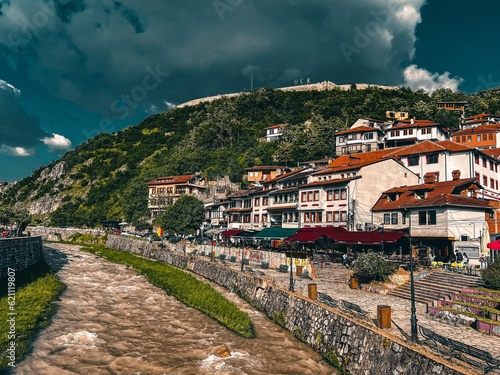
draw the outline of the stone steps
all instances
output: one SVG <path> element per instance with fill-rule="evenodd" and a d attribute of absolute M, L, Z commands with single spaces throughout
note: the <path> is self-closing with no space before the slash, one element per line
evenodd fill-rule
<path fill-rule="evenodd" d="M 479 277 L 445 272 L 436 271 L 414 282 L 414 293 L 416 301 L 429 304 L 440 299 L 448 299 L 451 293 L 459 293 L 463 287 L 475 287 L 484 285 Z M 393 290 L 388 294 L 406 299 L 411 299 L 411 287 L 409 282 L 401 287 Z"/>

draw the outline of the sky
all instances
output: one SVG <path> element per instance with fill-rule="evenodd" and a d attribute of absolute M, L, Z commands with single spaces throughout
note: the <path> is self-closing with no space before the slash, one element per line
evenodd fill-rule
<path fill-rule="evenodd" d="M 113 132 L 138 123 L 151 114 L 163 112 L 186 101 L 201 97 L 267 87 L 293 86 L 297 82 L 363 83 L 406 86 L 429 91 L 444 87 L 469 93 L 500 86 L 500 43 L 496 17 L 500 8 L 498 0 L 454 1 L 420 0 L 162 0 L 0 0 L 0 181 L 13 182 L 29 175 L 41 165 L 46 165 L 100 132 Z"/>

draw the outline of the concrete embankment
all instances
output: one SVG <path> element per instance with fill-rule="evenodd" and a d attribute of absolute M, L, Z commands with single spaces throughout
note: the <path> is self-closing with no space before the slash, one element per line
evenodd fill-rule
<path fill-rule="evenodd" d="M 154 250 L 154 245 L 147 242 L 121 236 L 108 236 L 106 246 L 145 256 L 153 256 L 158 260 L 177 267 L 187 269 L 235 292 L 269 317 L 291 332 L 298 338 L 351 374 L 439 374 L 443 375 L 454 374 L 466 374 L 471 372 L 447 362 L 427 351 L 422 347 L 387 334 L 383 330 L 348 315 L 339 310 L 326 307 L 318 302 L 276 286 L 272 279 L 242 273 L 202 257 L 188 257 L 174 253 Z"/>

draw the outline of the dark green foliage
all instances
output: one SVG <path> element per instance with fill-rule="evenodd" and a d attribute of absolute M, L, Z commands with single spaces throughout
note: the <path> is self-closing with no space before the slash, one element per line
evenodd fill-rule
<path fill-rule="evenodd" d="M 369 253 L 360 253 L 354 263 L 353 269 L 354 271 L 354 276 L 362 283 L 368 283 L 372 281 L 386 281 L 390 275 L 395 274 L 395 269 L 386 261 L 381 253 L 367 252 Z"/>
<path fill-rule="evenodd" d="M 204 209 L 203 202 L 192 196 L 187 195 L 183 195 L 172 205 L 167 207 L 164 212 L 163 212 L 155 218 L 155 223 L 161 227 L 165 232 L 184 236 L 196 233 L 204 219 Z"/>
<path fill-rule="evenodd" d="M 486 287 L 489 288 L 496 290 L 500 290 L 500 261 L 497 260 L 497 261 L 492 264 L 488 266 L 488 268 L 482 271 L 482 278 L 484 282 Z"/>
<path fill-rule="evenodd" d="M 93 226 L 104 220 L 122 220 L 139 222 L 148 216 L 146 189 L 147 182 L 159 176 L 188 174 L 199 172 L 211 179 L 228 174 L 233 182 L 242 182 L 245 168 L 256 165 L 282 164 L 287 165 L 334 156 L 335 148 L 334 132 L 350 127 L 358 118 L 384 119 L 387 110 L 408 112 L 412 116 L 437 122 L 448 128 L 456 128 L 459 119 L 453 112 L 436 109 L 436 101 L 449 100 L 454 101 L 469 100 L 468 115 L 484 112 L 492 114 L 500 114 L 500 89 L 493 89 L 469 95 L 445 89 L 437 90 L 431 95 L 422 90 L 415 91 L 405 88 L 390 90 L 375 88 L 348 90 L 288 92 L 266 88 L 234 97 L 188 107 L 179 108 L 151 116 L 138 124 L 111 134 L 101 133 L 64 154 L 61 159 L 39 168 L 0 196 L 0 204 L 10 206 L 17 202 L 28 202 L 46 195 L 64 194 L 64 205 L 51 215 L 51 222 Z M 276 142 L 262 142 L 267 126 L 286 123 L 291 125 L 285 129 L 285 138 Z M 40 178 L 45 168 L 52 168 L 61 161 L 65 162 L 68 173 L 61 178 L 68 178 L 64 183 L 59 179 Z"/>

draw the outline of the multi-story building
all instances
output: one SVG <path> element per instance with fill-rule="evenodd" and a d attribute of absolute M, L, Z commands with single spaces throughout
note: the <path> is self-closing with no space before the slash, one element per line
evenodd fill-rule
<path fill-rule="evenodd" d="M 175 203 L 176 200 L 181 196 L 186 194 L 194 196 L 201 200 L 205 200 L 207 198 L 208 188 L 208 182 L 198 174 L 189 174 L 191 175 L 173 176 L 159 177 L 149 182 L 148 183 L 149 196 L 148 197 L 148 209 L 150 209 L 152 217 L 153 218 L 163 209 Z"/>
<path fill-rule="evenodd" d="M 496 148 L 500 147 L 500 124 L 493 124 L 487 125 L 470 126 L 461 130 L 452 133 L 452 138 L 455 142 L 472 147 L 481 149 Z"/>
<path fill-rule="evenodd" d="M 395 187 L 384 191 L 372 209 L 375 220 L 382 222 L 385 230 L 407 230 L 411 238 L 425 247 L 430 247 L 437 256 L 446 257 L 450 255 L 454 241 L 473 239 L 477 239 L 485 223 L 485 219 L 494 209 L 485 199 L 479 199 L 482 187 L 475 178 L 460 179 L 460 174 L 456 173 L 454 179 L 450 181 L 436 182 L 433 175 L 427 175 L 423 184 Z"/>
<path fill-rule="evenodd" d="M 265 138 L 267 142 L 272 142 L 277 140 L 281 138 L 283 134 L 283 129 L 289 124 L 276 124 L 265 128 L 266 133 L 266 137 Z"/>
<path fill-rule="evenodd" d="M 362 152 L 368 152 L 378 150 L 384 148 L 384 138 L 385 134 L 384 129 L 391 124 L 380 120 L 366 119 L 358 119 L 349 129 L 342 131 L 336 133 L 336 155 L 343 155 Z"/>
<path fill-rule="evenodd" d="M 425 175 L 433 174 L 437 182 L 449 181 L 455 178 L 455 171 L 459 171 L 461 178 L 474 178 L 482 184 L 484 197 L 488 199 L 500 200 L 500 192 L 498 184 L 499 177 L 498 172 L 499 160 L 482 151 L 451 141 L 444 141 L 436 142 L 426 141 L 411 146 L 395 149 L 390 153 L 386 154 L 384 158 L 396 158 L 402 164 L 418 176 L 419 176 L 422 183 Z"/>
<path fill-rule="evenodd" d="M 500 116 L 496 116 L 488 114 L 487 114 L 483 112 L 479 114 L 471 116 L 468 117 L 463 120 L 461 126 L 462 129 L 467 129 L 483 125 L 487 125 L 496 124 L 500 123 Z"/>
<path fill-rule="evenodd" d="M 280 175 L 290 171 L 290 169 L 286 167 L 282 166 L 253 166 L 255 167 L 246 168 L 247 174 L 247 180 L 250 182 L 262 182 L 273 179 Z"/>
<path fill-rule="evenodd" d="M 466 107 L 470 104 L 466 101 L 441 101 L 436 103 L 438 109 L 449 110 L 453 111 L 461 115 L 462 116 L 464 116 Z"/>
<path fill-rule="evenodd" d="M 386 138 L 385 143 L 386 147 L 396 147 L 409 145 L 428 140 L 436 141 L 447 140 L 448 136 L 447 132 L 438 124 L 428 120 L 417 120 L 413 118 L 408 120 L 403 120 L 398 122 L 386 130 Z"/>

